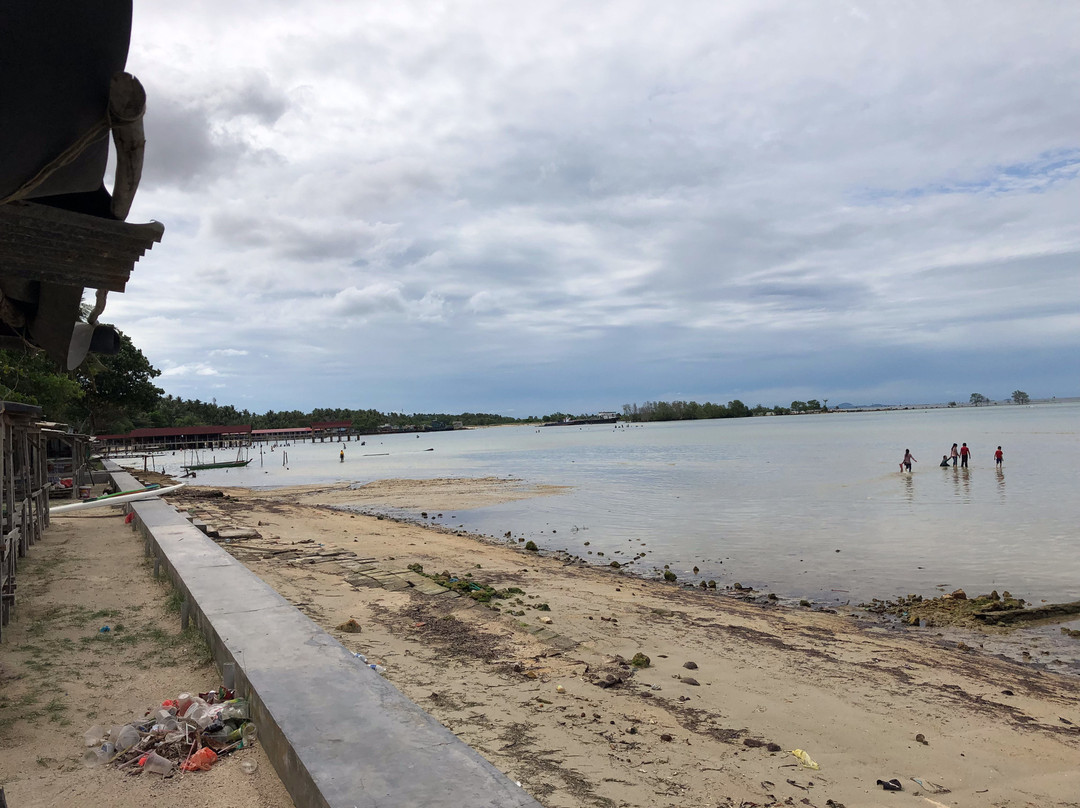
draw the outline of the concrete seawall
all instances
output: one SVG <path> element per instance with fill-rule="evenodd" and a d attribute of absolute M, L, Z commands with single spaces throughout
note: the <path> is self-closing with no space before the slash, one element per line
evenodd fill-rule
<path fill-rule="evenodd" d="M 540 808 L 538 803 L 374 671 L 191 524 L 182 514 L 159 498 L 129 504 L 148 551 L 184 597 L 184 615 L 201 629 L 219 666 L 235 664 L 237 689 L 249 699 L 260 741 L 297 806 L 339 808 L 426 806 L 433 808 Z M 121 491 L 139 487 L 138 481 L 109 460 L 105 464 Z"/>

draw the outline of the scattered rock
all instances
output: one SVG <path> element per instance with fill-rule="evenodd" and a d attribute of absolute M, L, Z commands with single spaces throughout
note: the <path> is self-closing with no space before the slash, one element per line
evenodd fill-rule
<path fill-rule="evenodd" d="M 546 616 L 542 616 L 538 619 L 541 623 L 550 625 L 554 622 L 551 617 Z"/>
<path fill-rule="evenodd" d="M 752 738 L 743 738 L 743 745 L 750 748 L 760 748 L 766 746 L 765 742 L 758 739 Z"/>
<path fill-rule="evenodd" d="M 673 742 L 673 736 L 666 733 L 660 734 L 660 740 L 664 742 Z"/>
<path fill-rule="evenodd" d="M 958 588 L 958 589 L 947 595 L 944 597 L 959 600 L 966 600 L 967 598 L 966 592 L 962 588 Z"/>
<path fill-rule="evenodd" d="M 672 582 L 677 580 L 677 575 L 673 572 L 669 570 L 665 570 L 663 577 L 665 581 Z"/>
<path fill-rule="evenodd" d="M 525 545 L 525 550 L 533 552 L 538 552 L 538 547 L 533 540 L 529 540 Z"/>
<path fill-rule="evenodd" d="M 698 664 L 692 661 L 688 661 L 683 664 L 683 668 L 690 670 L 694 670 L 698 669 Z"/>
<path fill-rule="evenodd" d="M 923 745 L 929 745 L 929 743 L 926 739 L 924 734 L 920 733 L 915 736 L 915 741 Z"/>
<path fill-rule="evenodd" d="M 350 618 L 349 620 L 337 626 L 337 630 L 347 633 L 360 633 L 362 629 L 361 625 L 354 619 Z"/>
<path fill-rule="evenodd" d="M 700 684 L 695 678 L 689 677 L 681 677 L 681 681 L 685 684 L 693 686 L 700 686 Z"/>
<path fill-rule="evenodd" d="M 638 668 L 646 668 L 650 666 L 651 662 L 650 658 L 643 653 L 639 652 L 634 655 L 631 661 L 631 665 Z"/>
<path fill-rule="evenodd" d="M 766 747 L 767 751 L 772 752 L 778 752 L 782 751 L 782 747 L 778 744 L 770 742 Z"/>

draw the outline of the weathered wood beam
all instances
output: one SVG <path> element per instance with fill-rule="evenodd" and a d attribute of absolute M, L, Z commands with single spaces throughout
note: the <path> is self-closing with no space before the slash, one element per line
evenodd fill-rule
<path fill-rule="evenodd" d="M 118 220 L 125 220 L 128 214 L 141 179 L 145 149 L 143 118 L 146 106 L 146 93 L 138 79 L 129 73 L 121 72 L 113 76 L 110 89 L 109 114 L 117 160 L 112 196 L 111 211 Z"/>

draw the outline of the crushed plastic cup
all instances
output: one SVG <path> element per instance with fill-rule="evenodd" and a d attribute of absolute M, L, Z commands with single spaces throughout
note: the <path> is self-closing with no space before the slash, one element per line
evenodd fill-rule
<path fill-rule="evenodd" d="M 84 742 L 87 747 L 94 747 L 98 746 L 103 742 L 106 732 L 102 727 L 95 725 L 84 733 Z"/>
<path fill-rule="evenodd" d="M 257 726 L 252 722 L 246 722 L 241 729 L 241 736 L 244 748 L 248 748 L 252 746 L 257 738 Z"/>
<path fill-rule="evenodd" d="M 115 746 L 110 742 L 104 742 L 96 749 L 91 749 L 87 750 L 83 757 L 84 766 L 93 767 L 104 764 L 113 758 L 116 752 Z"/>
<path fill-rule="evenodd" d="M 126 725 L 120 730 L 115 739 L 116 748 L 122 751 L 125 751 L 136 745 L 141 739 L 140 733 L 132 725 Z"/>
<path fill-rule="evenodd" d="M 214 721 L 214 717 L 206 706 L 195 702 L 183 716 L 185 721 L 195 724 L 202 729 L 208 726 Z"/>
<path fill-rule="evenodd" d="M 258 761 L 254 758 L 244 758 L 239 765 L 241 770 L 248 775 L 252 774 L 258 769 Z"/>
<path fill-rule="evenodd" d="M 150 752 L 146 757 L 142 765 L 144 771 L 149 773 L 165 775 L 171 772 L 174 764 L 171 760 L 159 755 L 154 752 Z"/>

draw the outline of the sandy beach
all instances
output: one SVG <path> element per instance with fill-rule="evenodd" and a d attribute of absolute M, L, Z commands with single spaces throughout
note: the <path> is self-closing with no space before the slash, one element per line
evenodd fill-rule
<path fill-rule="evenodd" d="M 390 681 L 547 806 L 896 806 L 1076 806 L 1080 787 L 1080 693 L 1076 679 L 980 653 L 977 633 L 960 642 L 931 633 L 908 633 L 877 621 L 799 608 L 744 603 L 732 593 L 639 579 L 618 568 L 589 566 L 568 557 L 530 552 L 512 540 L 493 540 L 343 509 L 346 503 L 439 511 L 546 493 L 512 480 L 385 481 L 354 490 L 343 484 L 262 491 L 188 488 L 172 502 L 206 522 L 225 547 L 346 646 L 385 668 Z M 904 792 L 888 792 L 876 782 L 896 778 Z M 792 750 L 804 750 L 820 769 L 806 768 Z M 648 665 L 632 665 L 636 655 L 648 657 Z"/>

